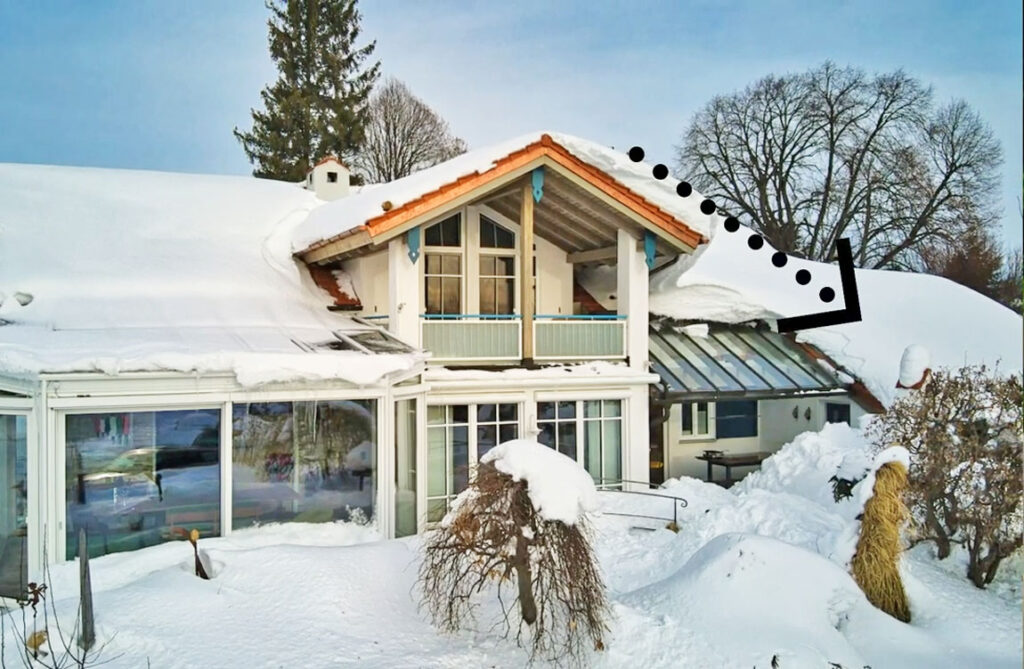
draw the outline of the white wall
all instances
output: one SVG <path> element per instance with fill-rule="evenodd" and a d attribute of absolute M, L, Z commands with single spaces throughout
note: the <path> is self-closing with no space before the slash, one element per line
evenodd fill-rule
<path fill-rule="evenodd" d="M 377 253 L 342 262 L 342 267 L 352 279 L 353 285 L 363 307 L 359 315 L 388 315 L 389 297 L 388 281 L 389 277 L 388 254 L 385 249 Z"/>
<path fill-rule="evenodd" d="M 825 406 L 827 402 L 846 403 L 851 406 L 851 425 L 858 426 L 860 417 L 867 413 L 850 399 L 840 396 L 822 398 L 818 397 L 768 400 L 759 400 L 758 405 L 758 437 L 725 439 L 682 437 L 681 432 L 681 404 L 674 404 L 664 429 L 665 441 L 666 478 L 688 476 L 707 479 L 707 464 L 695 458 L 706 449 L 724 450 L 736 453 L 759 451 L 774 452 L 803 432 L 821 430 L 825 424 Z M 756 469 L 751 467 L 733 469 L 733 478 Z M 709 423 L 714 424 L 714 404 L 709 402 Z M 724 478 L 725 470 L 715 466 L 715 479 Z M 805 410 L 811 408 L 811 420 L 805 419 Z M 795 407 L 798 411 L 798 418 L 794 419 L 792 414 Z"/>

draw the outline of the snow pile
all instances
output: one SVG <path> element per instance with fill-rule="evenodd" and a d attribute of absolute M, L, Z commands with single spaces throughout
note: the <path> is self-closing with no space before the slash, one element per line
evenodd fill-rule
<path fill-rule="evenodd" d="M 930 366 L 930 356 L 926 348 L 915 344 L 907 347 L 901 358 L 898 385 L 904 388 L 910 388 L 921 382 Z"/>
<path fill-rule="evenodd" d="M 632 162 L 627 155 L 588 140 L 557 132 L 534 132 L 502 142 L 470 151 L 448 161 L 397 180 L 325 205 L 313 212 L 305 222 L 296 229 L 292 239 L 294 252 L 299 252 L 318 242 L 364 224 L 369 220 L 384 214 L 383 203 L 389 201 L 394 209 L 470 174 L 486 172 L 508 155 L 538 141 L 546 133 L 556 143 L 584 162 L 606 173 L 622 185 L 651 202 L 706 237 L 717 214 L 707 215 L 700 211 L 701 197 L 695 193 L 684 199 L 675 192 L 676 181 L 670 180 L 659 181 L 651 177 L 652 165 Z"/>
<path fill-rule="evenodd" d="M 863 321 L 797 332 L 797 339 L 813 344 L 862 380 L 875 397 L 888 406 L 895 397 L 902 353 L 913 343 L 929 350 L 931 366 L 956 368 L 969 364 L 997 365 L 1005 372 L 1020 372 L 1024 366 L 1021 343 L 1024 333 L 1021 316 L 972 290 L 945 279 L 930 275 L 876 270 L 856 270 L 856 276 Z M 746 243 L 753 231 L 743 226 L 731 234 L 715 221 L 709 242 L 691 256 L 681 256 L 675 264 L 650 278 L 650 310 L 654 314 L 687 320 L 739 323 L 755 319 L 774 319 L 843 308 L 843 297 L 838 267 L 791 257 L 783 269 L 775 267 L 770 259 L 776 250 L 767 244 L 754 252 Z M 607 293 L 607 286 L 599 285 L 605 275 L 586 275 L 582 283 L 595 297 Z M 803 268 L 811 272 L 811 282 L 803 287 L 794 280 L 795 273 Z M 837 297 L 830 303 L 821 302 L 819 291 L 826 286 L 834 289 Z"/>
<path fill-rule="evenodd" d="M 528 485 L 527 491 L 534 508 L 543 519 L 549 521 L 559 521 L 568 525 L 574 525 L 588 512 L 594 510 L 597 505 L 596 487 L 590 475 L 574 460 L 534 440 L 518 439 L 499 444 L 481 458 L 481 463 L 492 463 L 497 470 L 510 476 L 516 481 L 525 480 Z"/>
<path fill-rule="evenodd" d="M 0 307 L 0 372 L 25 376 L 43 372 L 98 371 L 109 373 L 162 370 L 235 373 L 243 383 L 333 378 L 364 384 L 415 363 L 411 356 L 372 356 L 346 351 L 304 352 L 295 342 L 332 339 L 331 331 L 356 327 L 352 320 L 325 310 L 330 300 L 312 281 L 304 267 L 291 256 L 291 233 L 321 201 L 296 185 L 252 178 L 67 167 L 0 164 L 0 290 L 9 296 Z M 17 295 L 32 294 L 31 302 Z"/>

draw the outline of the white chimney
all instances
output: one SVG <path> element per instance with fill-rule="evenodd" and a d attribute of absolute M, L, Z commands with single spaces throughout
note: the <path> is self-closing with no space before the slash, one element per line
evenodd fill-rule
<path fill-rule="evenodd" d="M 322 160 L 309 171 L 304 186 L 308 190 L 312 190 L 319 199 L 330 201 L 345 197 L 349 194 L 350 171 L 337 158 L 328 157 Z"/>

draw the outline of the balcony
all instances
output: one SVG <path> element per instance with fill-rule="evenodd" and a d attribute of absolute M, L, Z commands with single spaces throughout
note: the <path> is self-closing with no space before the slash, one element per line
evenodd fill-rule
<path fill-rule="evenodd" d="M 433 354 L 433 359 L 440 362 L 450 361 L 469 362 L 492 362 L 519 361 L 522 356 L 522 324 L 519 315 L 496 315 L 428 314 L 421 316 L 421 347 Z"/>
<path fill-rule="evenodd" d="M 440 315 L 421 315 L 421 347 L 433 353 L 433 360 L 440 362 L 519 362 L 522 358 L 523 325 L 520 315 L 466 315 L 462 314 Z M 626 355 L 625 333 L 626 318 L 618 315 L 580 316 L 554 315 L 536 315 L 533 322 L 534 360 L 548 362 L 625 359 Z"/>
<path fill-rule="evenodd" d="M 534 348 L 534 359 L 540 361 L 558 361 L 604 359 L 622 359 L 626 357 L 626 316 L 614 315 L 583 315 L 577 316 L 555 315 L 536 315 L 533 324 Z"/>

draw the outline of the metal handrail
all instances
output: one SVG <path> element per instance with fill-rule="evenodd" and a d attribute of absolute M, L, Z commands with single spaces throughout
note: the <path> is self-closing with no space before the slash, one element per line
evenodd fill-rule
<path fill-rule="evenodd" d="M 600 488 L 601 492 L 608 492 L 646 496 L 651 496 L 675 500 L 673 501 L 673 515 L 671 520 L 674 526 L 678 529 L 678 509 L 687 507 L 688 503 L 685 498 L 663 494 L 641 491 Z M 613 485 L 623 483 L 646 485 L 652 487 L 656 485 L 649 482 L 621 479 L 601 479 L 599 485 Z M 661 520 L 669 520 L 667 517 L 625 513 L 619 512 L 602 512 L 606 515 L 613 515 L 627 517 L 647 518 Z"/>

